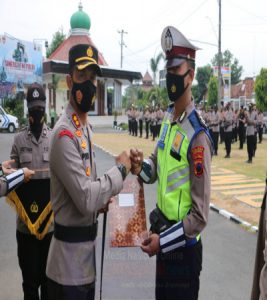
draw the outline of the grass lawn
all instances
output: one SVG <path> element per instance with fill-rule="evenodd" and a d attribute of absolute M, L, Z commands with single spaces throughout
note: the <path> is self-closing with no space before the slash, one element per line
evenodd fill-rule
<path fill-rule="evenodd" d="M 230 159 L 225 159 L 224 157 L 225 155 L 224 144 L 219 144 L 218 156 L 213 156 L 212 164 L 217 167 L 220 167 L 234 171 L 238 173 L 246 175 L 250 177 L 257 178 L 261 180 L 265 180 L 266 176 L 267 164 L 267 140 L 265 139 L 262 144 L 257 144 L 256 156 L 253 160 L 252 164 L 244 163 L 248 159 L 247 154 L 246 143 L 244 146 L 243 150 L 239 150 L 239 142 L 232 144 L 232 150 Z M 152 153 L 155 146 L 156 142 L 151 141 L 151 138 L 147 140 L 147 139 L 136 137 L 131 136 L 126 133 L 117 132 L 119 133 L 106 134 L 98 133 L 94 135 L 93 140 L 96 144 L 100 145 L 114 154 L 118 155 L 122 150 L 126 150 L 131 148 L 135 148 L 142 149 L 144 153 L 144 157 L 148 157 Z"/>

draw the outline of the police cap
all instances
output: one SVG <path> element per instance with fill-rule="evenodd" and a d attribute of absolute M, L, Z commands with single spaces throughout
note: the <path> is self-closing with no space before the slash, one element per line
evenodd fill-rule
<path fill-rule="evenodd" d="M 28 87 L 26 98 L 27 102 L 27 107 L 30 108 L 37 106 L 45 107 L 46 99 L 45 90 L 44 92 L 43 86 L 37 83 L 34 83 Z"/>
<path fill-rule="evenodd" d="M 78 70 L 82 70 L 90 66 L 94 67 L 98 76 L 102 76 L 102 72 L 100 67 L 98 64 L 98 51 L 94 46 L 87 44 L 80 44 L 73 46 L 69 51 L 69 69 L 72 70 L 76 66 Z"/>
<path fill-rule="evenodd" d="M 196 50 L 199 50 L 199 48 L 192 44 L 180 31 L 175 28 L 171 26 L 167 26 L 163 31 L 161 37 L 161 45 L 164 52 L 166 56 L 166 69 L 178 66 L 186 60 L 195 61 Z"/>

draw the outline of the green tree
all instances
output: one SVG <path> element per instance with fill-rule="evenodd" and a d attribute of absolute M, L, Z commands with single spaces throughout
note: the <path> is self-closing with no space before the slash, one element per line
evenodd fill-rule
<path fill-rule="evenodd" d="M 205 65 L 207 66 L 199 67 L 197 68 L 196 77 L 196 79 L 198 83 L 197 87 L 198 91 L 197 94 L 196 92 L 196 88 L 194 88 L 193 92 L 196 93 L 194 96 L 196 100 L 197 103 L 201 101 L 202 100 L 205 93 L 206 93 L 208 84 L 212 74 L 212 69 L 210 65 Z M 197 98 L 196 96 L 197 95 Z"/>
<path fill-rule="evenodd" d="M 200 97 L 199 96 L 199 92 L 198 85 L 196 84 L 194 85 L 192 85 L 191 92 L 192 90 L 192 95 L 196 102 L 197 100 L 197 103 Z"/>
<path fill-rule="evenodd" d="M 218 98 L 218 81 L 216 77 L 212 76 L 210 79 L 208 86 L 208 104 L 209 106 L 213 106 L 213 105 L 217 104 Z"/>
<path fill-rule="evenodd" d="M 151 58 L 150 61 L 150 67 L 152 71 L 153 75 L 153 81 L 155 87 L 156 84 L 156 76 L 158 69 L 159 63 L 164 57 L 163 53 L 161 51 L 157 56 L 156 58 Z"/>
<path fill-rule="evenodd" d="M 60 29 L 53 34 L 52 43 L 51 41 L 50 47 L 47 48 L 46 54 L 47 58 L 55 51 L 66 38 L 66 36 L 63 32 L 63 28 L 61 27 Z"/>
<path fill-rule="evenodd" d="M 138 101 L 144 98 L 144 91 L 140 88 L 142 87 L 132 85 L 128 87 L 127 87 L 125 91 L 125 93 L 122 99 L 122 105 L 125 109 L 126 108 L 132 105 L 132 104 L 136 105 L 140 105 L 138 103 Z"/>
<path fill-rule="evenodd" d="M 166 88 L 161 88 L 157 86 L 156 86 L 147 92 L 145 97 L 146 101 L 146 105 L 152 106 L 154 102 L 154 106 L 160 105 L 162 108 L 166 108 L 168 105 L 169 101 Z"/>
<path fill-rule="evenodd" d="M 243 72 L 243 68 L 239 63 L 238 59 L 234 57 L 234 56 L 228 49 L 224 51 L 222 55 L 222 60 L 221 65 L 227 67 L 231 66 L 231 84 L 237 84 L 239 81 L 240 83 L 242 72 Z M 216 54 L 212 60 L 211 62 L 213 66 L 218 66 L 218 54 Z"/>
<path fill-rule="evenodd" d="M 267 110 L 267 70 L 266 68 L 262 68 L 259 75 L 256 78 L 255 85 L 256 103 L 257 107 L 263 110 Z"/>

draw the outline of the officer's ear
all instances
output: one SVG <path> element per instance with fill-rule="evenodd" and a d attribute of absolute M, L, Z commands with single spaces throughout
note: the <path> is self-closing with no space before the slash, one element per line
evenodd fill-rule
<path fill-rule="evenodd" d="M 71 90 L 73 85 L 73 81 L 71 76 L 72 75 L 68 74 L 66 76 L 66 82 L 69 90 Z"/>

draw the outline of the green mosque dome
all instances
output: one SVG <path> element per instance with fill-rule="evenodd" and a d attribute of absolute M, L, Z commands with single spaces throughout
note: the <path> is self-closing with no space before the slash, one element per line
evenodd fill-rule
<path fill-rule="evenodd" d="M 91 26 L 91 22 L 89 16 L 82 10 L 83 8 L 81 2 L 79 5 L 79 10 L 72 15 L 70 21 L 71 29 L 85 29 L 89 31 Z"/>

